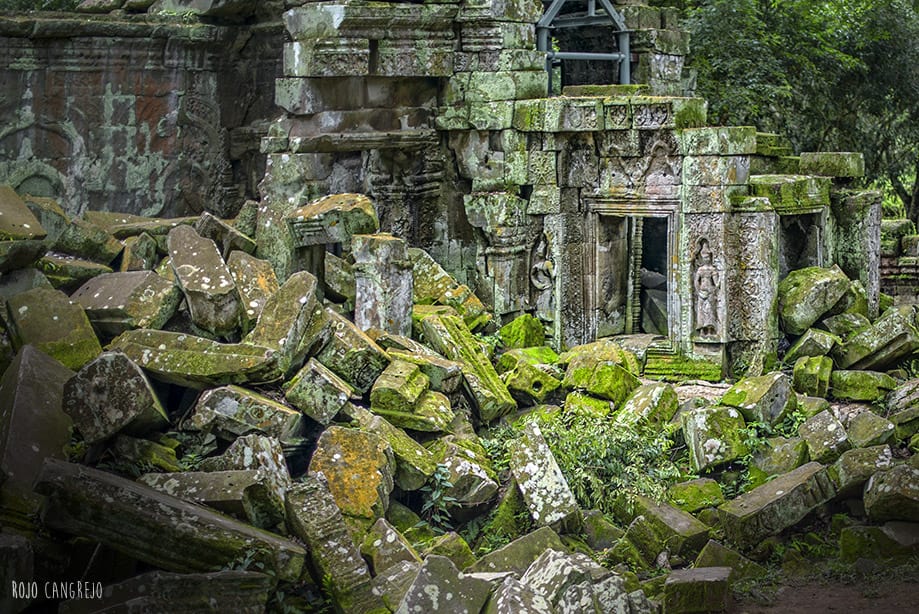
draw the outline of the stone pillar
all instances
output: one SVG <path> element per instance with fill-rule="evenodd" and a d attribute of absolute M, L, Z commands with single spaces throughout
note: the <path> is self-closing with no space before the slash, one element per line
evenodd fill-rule
<path fill-rule="evenodd" d="M 836 262 L 850 279 L 858 279 L 864 286 L 868 297 L 869 317 L 877 317 L 880 288 L 880 258 L 881 196 L 879 192 L 871 191 L 840 191 L 831 191 L 832 214 L 835 221 L 834 252 Z"/>
<path fill-rule="evenodd" d="M 355 313 L 355 323 L 362 331 L 374 327 L 390 333 L 406 336 L 411 336 L 411 317 L 413 301 L 413 283 L 412 266 L 405 241 L 388 234 L 356 235 L 352 237 L 352 252 L 355 262 L 353 268 L 356 286 Z"/>

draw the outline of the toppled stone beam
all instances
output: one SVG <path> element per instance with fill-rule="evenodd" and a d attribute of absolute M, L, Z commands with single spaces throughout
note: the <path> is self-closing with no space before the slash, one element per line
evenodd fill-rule
<path fill-rule="evenodd" d="M 255 562 L 263 563 L 266 573 L 274 573 L 278 579 L 293 582 L 300 579 L 306 554 L 303 548 L 291 541 L 126 479 L 85 466 L 49 459 L 45 463 L 38 477 L 36 490 L 48 497 L 41 516 L 43 524 L 52 529 L 98 541 L 136 559 L 167 570 L 182 573 L 217 571 L 231 565 L 250 552 Z"/>
<path fill-rule="evenodd" d="M 295 410 L 274 400 L 250 390 L 231 385 L 207 390 L 198 398 L 188 425 L 197 430 L 212 432 L 222 439 L 229 441 L 251 433 L 260 433 L 282 441 L 302 435 L 303 425 L 303 415 Z"/>
<path fill-rule="evenodd" d="M 180 225 L 170 231 L 167 242 L 171 264 L 176 276 L 176 280 L 186 299 L 190 316 L 195 325 L 215 335 L 227 335 L 233 332 L 239 324 L 242 307 L 240 296 L 232 276 L 214 242 L 200 236 L 190 226 Z"/>
<path fill-rule="evenodd" d="M 810 462 L 722 505 L 718 509 L 726 535 L 734 544 L 742 548 L 753 546 L 765 537 L 776 534 L 796 524 L 815 508 L 832 499 L 836 493 L 825 467 L 815 462 Z"/>
<path fill-rule="evenodd" d="M 348 532 L 341 512 L 324 479 L 317 476 L 307 475 L 287 492 L 285 505 L 288 525 L 292 533 L 304 541 L 309 546 L 309 554 L 320 581 L 327 577 L 334 590 L 338 606 L 343 611 L 359 613 L 385 610 L 382 601 L 372 592 L 370 571 Z"/>
<path fill-rule="evenodd" d="M 581 525 L 579 508 L 572 492 L 538 426 L 529 422 L 524 428 L 521 438 L 515 441 L 511 449 L 510 467 L 525 502 L 535 523 L 539 526 L 576 530 Z"/>
<path fill-rule="evenodd" d="M 332 335 L 325 347 L 316 355 L 316 360 L 340 377 L 360 394 L 366 393 L 390 362 L 390 358 L 383 349 L 345 317 L 326 310 L 331 322 Z"/>
<path fill-rule="evenodd" d="M 94 328 L 102 335 L 113 337 L 127 330 L 139 328 L 161 328 L 174 314 L 181 299 L 181 291 L 173 284 L 151 270 L 102 274 L 87 281 L 71 296 L 85 311 Z"/>
<path fill-rule="evenodd" d="M 109 347 L 123 351 L 129 358 L 151 373 L 155 378 L 174 384 L 196 388 L 228 384 L 263 383 L 279 379 L 281 375 L 277 363 L 277 352 L 271 349 L 249 344 L 225 344 L 199 337 L 175 332 L 141 329 L 125 332 L 114 340 Z"/>
<path fill-rule="evenodd" d="M 447 358 L 461 363 L 466 381 L 480 417 L 484 422 L 489 422 L 516 409 L 516 404 L 491 362 L 462 319 L 456 316 L 444 315 L 429 315 L 422 322 L 425 340 L 437 351 Z"/>

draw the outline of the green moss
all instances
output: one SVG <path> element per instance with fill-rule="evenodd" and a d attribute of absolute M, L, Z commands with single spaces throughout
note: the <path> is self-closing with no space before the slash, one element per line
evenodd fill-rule
<path fill-rule="evenodd" d="M 475 544 L 475 552 L 477 556 L 483 556 L 509 543 L 527 533 L 533 527 L 525 502 L 513 478 L 508 484 L 499 503 L 488 517 L 482 526 Z"/>
<path fill-rule="evenodd" d="M 723 370 L 721 364 L 710 360 L 693 358 L 681 355 L 667 356 L 649 355 L 644 368 L 644 377 L 671 382 L 678 382 L 695 379 L 712 382 L 720 382 L 723 378 Z"/>

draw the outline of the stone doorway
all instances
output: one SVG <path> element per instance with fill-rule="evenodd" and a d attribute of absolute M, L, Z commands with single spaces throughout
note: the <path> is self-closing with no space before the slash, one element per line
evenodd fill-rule
<path fill-rule="evenodd" d="M 675 216 L 671 212 L 656 210 L 618 211 L 605 207 L 597 210 L 589 226 L 593 236 L 593 275 L 588 275 L 591 327 L 595 338 L 618 335 L 651 334 L 664 336 L 673 340 L 679 328 L 677 324 L 678 304 L 675 258 L 676 242 Z"/>

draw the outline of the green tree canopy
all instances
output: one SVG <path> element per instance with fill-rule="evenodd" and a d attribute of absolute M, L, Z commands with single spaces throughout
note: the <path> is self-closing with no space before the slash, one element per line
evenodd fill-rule
<path fill-rule="evenodd" d="M 762 129 L 785 133 L 799 151 L 863 151 L 870 179 L 890 182 L 912 219 L 919 220 L 919 54 L 919 2 L 910 0 L 692 0 L 678 3 L 685 9 L 692 40 L 691 64 L 698 72 L 698 93 L 710 100 L 710 118 L 718 124 L 753 124 Z"/>

